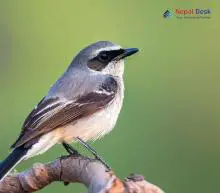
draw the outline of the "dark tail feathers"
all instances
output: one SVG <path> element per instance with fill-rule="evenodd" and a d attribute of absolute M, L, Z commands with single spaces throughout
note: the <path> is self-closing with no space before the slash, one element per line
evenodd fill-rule
<path fill-rule="evenodd" d="M 28 149 L 21 146 L 22 147 L 18 147 L 14 149 L 11 153 L 4 161 L 0 163 L 0 180 L 1 182 L 13 168 L 21 161 L 26 154 L 28 150 Z"/>

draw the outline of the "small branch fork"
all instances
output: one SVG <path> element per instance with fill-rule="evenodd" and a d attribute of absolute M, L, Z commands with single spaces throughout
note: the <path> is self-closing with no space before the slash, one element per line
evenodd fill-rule
<path fill-rule="evenodd" d="M 133 174 L 125 179 L 124 181 L 120 180 L 112 171 L 107 171 L 105 166 L 93 159 L 88 158 L 81 156 L 71 156 L 61 157 L 56 159 L 56 160 L 47 164 L 36 163 L 32 168 L 26 171 L 17 174 L 13 174 L 5 178 L 0 184 L 0 193 L 28 193 L 38 191 L 42 189 L 53 182 L 59 181 L 67 184 L 76 182 L 84 184 L 88 189 L 88 193 L 165 193 L 156 186 L 144 180 L 143 176 Z"/>

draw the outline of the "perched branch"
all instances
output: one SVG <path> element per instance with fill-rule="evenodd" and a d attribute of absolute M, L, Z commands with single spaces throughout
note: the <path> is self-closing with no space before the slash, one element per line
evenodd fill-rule
<path fill-rule="evenodd" d="M 37 163 L 30 169 L 24 172 L 16 174 L 11 175 L 5 178 L 0 184 L 0 193 L 28 193 L 37 191 L 45 187 L 51 183 L 57 181 L 62 181 L 66 185 L 70 183 L 77 182 L 84 184 L 88 189 L 88 193 L 154 193 L 162 193 L 164 192 L 157 187 L 144 180 L 143 176 L 133 174 L 125 179 L 124 181 L 120 180 L 112 171 L 106 171 L 106 168 L 100 163 L 92 159 L 83 157 L 66 156 L 57 159 L 53 162 L 46 164 Z"/>

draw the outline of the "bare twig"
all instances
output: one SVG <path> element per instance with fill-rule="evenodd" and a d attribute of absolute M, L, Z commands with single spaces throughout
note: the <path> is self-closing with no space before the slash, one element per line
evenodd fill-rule
<path fill-rule="evenodd" d="M 46 164 L 37 163 L 30 169 L 24 172 L 16 174 L 11 175 L 5 178 L 0 184 L 0 193 L 28 193 L 37 191 L 45 187 L 49 184 L 56 181 L 61 181 L 66 184 L 70 183 L 77 182 L 84 184 L 88 189 L 88 193 L 154 193 L 164 193 L 158 187 L 144 180 L 143 176 L 133 174 L 125 179 L 124 181 L 120 180 L 112 171 L 106 171 L 106 168 L 100 163 L 94 160 L 89 158 L 81 157 L 68 156 L 66 157 L 62 157 L 57 159 L 53 162 Z"/>

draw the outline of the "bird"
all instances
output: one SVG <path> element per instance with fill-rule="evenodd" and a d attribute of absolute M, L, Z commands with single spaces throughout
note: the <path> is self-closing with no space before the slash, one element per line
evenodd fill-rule
<path fill-rule="evenodd" d="M 78 142 L 84 146 L 94 154 L 98 160 L 104 163 L 108 167 L 108 165 L 88 143 L 88 141 L 94 141 L 102 137 L 114 128 L 123 104 L 124 94 L 124 83 L 123 79 L 124 69 L 124 59 L 138 52 L 138 48 L 123 48 L 119 45 L 113 43 L 109 41 L 99 41 L 89 45 L 83 49 L 75 56 L 65 72 L 57 80 L 50 88 L 47 94 L 28 115 L 23 124 L 20 134 L 15 142 L 11 147 L 12 151 L 4 161 L 0 163 L 0 182 L 22 161 L 45 152 L 56 144 L 62 144 L 68 153 L 73 154 L 78 154 L 78 151 L 73 148 L 70 144 L 74 142 Z"/>

